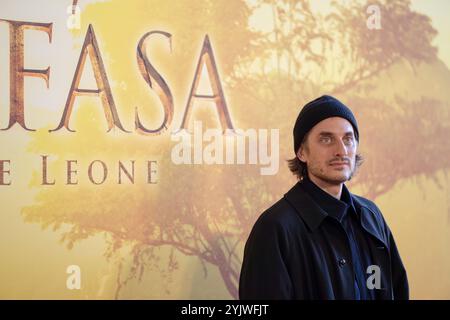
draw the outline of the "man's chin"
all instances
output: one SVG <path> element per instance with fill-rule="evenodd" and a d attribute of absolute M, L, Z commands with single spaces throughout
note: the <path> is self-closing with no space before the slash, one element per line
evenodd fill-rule
<path fill-rule="evenodd" d="M 329 183 L 336 184 L 341 184 L 346 182 L 351 179 L 351 174 L 346 172 L 344 173 L 345 172 L 338 174 L 333 174 L 326 177 L 326 181 L 327 179 Z"/>

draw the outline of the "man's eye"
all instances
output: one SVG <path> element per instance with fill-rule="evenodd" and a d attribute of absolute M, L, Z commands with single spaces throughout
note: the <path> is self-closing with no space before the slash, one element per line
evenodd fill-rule
<path fill-rule="evenodd" d="M 354 140 L 353 137 L 347 137 L 345 138 L 344 139 L 344 143 L 348 145 L 354 144 L 353 143 Z"/>
<path fill-rule="evenodd" d="M 346 141 L 353 141 L 353 137 L 349 136 L 344 138 Z"/>
<path fill-rule="evenodd" d="M 321 137 L 320 140 L 320 142 L 325 143 L 329 143 L 331 142 L 331 138 L 329 137 Z"/>

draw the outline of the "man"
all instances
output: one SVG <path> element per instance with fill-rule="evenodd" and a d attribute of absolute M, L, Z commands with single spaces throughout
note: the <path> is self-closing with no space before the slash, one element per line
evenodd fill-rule
<path fill-rule="evenodd" d="M 392 234 L 377 206 L 370 200 L 351 194 L 344 183 L 350 180 L 363 159 L 357 153 L 359 134 L 357 123 L 352 111 L 338 100 L 330 96 L 323 96 L 303 106 L 293 129 L 295 158 L 289 161 L 290 170 L 299 177 L 299 182 L 276 203 L 262 214 L 255 223 L 245 246 L 243 263 L 240 278 L 239 299 L 354 299 L 358 300 L 387 299 L 409 299 L 407 276 Z"/>

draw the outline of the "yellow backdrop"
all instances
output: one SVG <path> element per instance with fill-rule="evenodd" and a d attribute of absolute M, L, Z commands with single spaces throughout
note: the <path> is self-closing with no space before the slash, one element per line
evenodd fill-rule
<path fill-rule="evenodd" d="M 302 105 L 321 94 L 333 94 L 352 108 L 360 124 L 360 150 L 366 161 L 349 185 L 352 192 L 376 201 L 392 230 L 408 273 L 412 299 L 450 299 L 450 143 L 450 45 L 449 2 L 441 0 L 351 1 L 303 1 L 239 0 L 211 1 L 106 0 L 52 1 L 0 0 L 0 129 L 0 212 L 0 299 L 236 299 L 244 243 L 253 224 L 261 212 L 282 196 L 296 181 L 287 168 L 286 160 L 292 157 L 292 126 Z M 202 121 L 203 128 L 238 129 L 279 133 L 279 145 L 273 141 L 268 150 L 276 153 L 273 174 L 261 175 L 261 162 L 241 164 L 173 163 L 174 135 L 182 126 L 187 107 L 190 111 L 185 126 L 190 133 L 196 121 Z M 95 33 L 96 53 L 91 44 L 86 61 L 79 72 L 79 89 L 103 89 L 103 99 L 93 90 L 90 96 L 75 96 L 68 122 L 74 133 L 64 128 L 51 132 L 61 123 L 85 39 Z M 23 69 L 40 70 L 50 67 L 48 83 L 41 77 L 29 76 L 32 72 L 16 72 L 11 46 L 14 25 L 13 21 L 53 24 L 28 28 L 23 31 Z M 16 77 L 23 76 L 23 118 L 28 131 L 18 121 L 8 129 L 13 110 L 20 112 L 13 88 L 21 87 Z M 141 47 L 154 72 L 139 57 L 139 41 L 150 31 L 155 31 Z M 136 112 L 143 127 L 158 131 L 149 134 L 137 129 Z M 111 113 L 109 97 L 113 99 L 116 114 Z M 223 94 L 214 100 L 207 97 L 216 92 Z M 103 68 L 94 57 L 100 54 Z"/>

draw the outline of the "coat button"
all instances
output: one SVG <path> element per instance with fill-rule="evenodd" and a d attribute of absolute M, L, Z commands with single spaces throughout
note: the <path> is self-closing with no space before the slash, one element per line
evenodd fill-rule
<path fill-rule="evenodd" d="M 342 267 L 347 263 L 345 259 L 343 258 L 341 258 L 338 262 L 340 267 Z"/>

